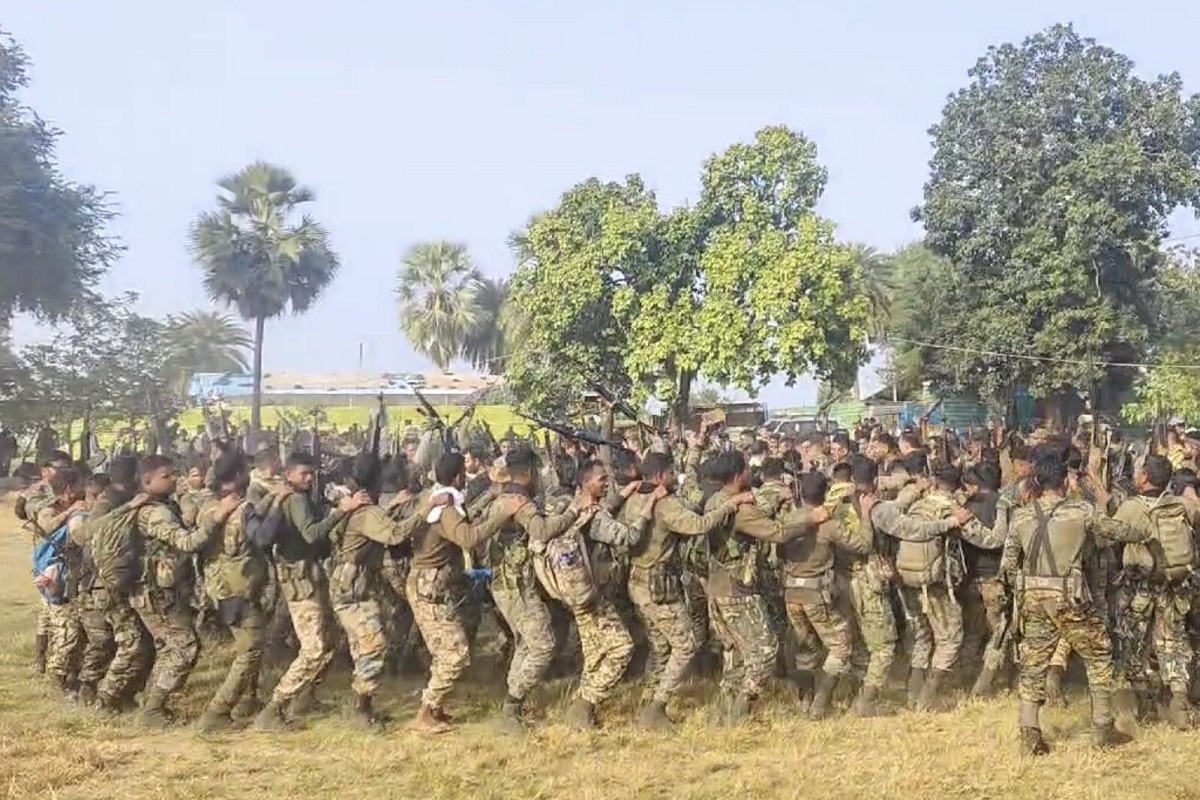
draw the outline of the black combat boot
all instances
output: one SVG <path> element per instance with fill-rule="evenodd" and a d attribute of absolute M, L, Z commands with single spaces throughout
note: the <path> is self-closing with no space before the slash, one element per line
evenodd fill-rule
<path fill-rule="evenodd" d="M 286 702 L 272 699 L 264 707 L 254 719 L 254 726 L 257 730 L 269 732 L 276 732 L 290 730 L 292 725 L 285 713 Z"/>
<path fill-rule="evenodd" d="M 639 713 L 636 721 L 639 726 L 648 729 L 663 729 L 670 728 L 673 724 L 666 712 L 666 702 L 650 701 Z"/>
<path fill-rule="evenodd" d="M 1045 681 L 1046 707 L 1061 708 L 1067 705 L 1066 697 L 1063 691 L 1062 681 L 1064 674 L 1062 667 L 1051 667 L 1047 670 Z"/>
<path fill-rule="evenodd" d="M 36 674 L 44 675 L 46 671 L 46 666 L 48 646 L 48 636 L 44 635 L 37 635 L 35 638 L 35 655 L 33 668 Z"/>
<path fill-rule="evenodd" d="M 808 718 L 814 721 L 824 719 L 828 712 L 833 695 L 839 681 L 839 677 L 818 670 L 816 677 L 816 689 L 814 697 L 808 711 Z"/>
<path fill-rule="evenodd" d="M 811 700 L 815 692 L 816 682 L 813 671 L 803 670 L 798 670 L 794 677 L 794 683 L 801 710 L 803 711 Z"/>
<path fill-rule="evenodd" d="M 329 705 L 316 698 L 316 683 L 310 683 L 298 692 L 292 701 L 290 712 L 292 716 L 319 715 L 329 712 Z"/>
<path fill-rule="evenodd" d="M 352 719 L 355 725 L 361 729 L 373 732 L 381 732 L 383 727 L 383 722 L 375 712 L 373 706 L 373 698 L 369 695 L 357 695 L 354 709 L 352 713 Z"/>
<path fill-rule="evenodd" d="M 913 708 L 917 707 L 926 679 L 926 669 L 912 667 L 910 670 L 907 683 L 907 702 L 909 707 Z"/>

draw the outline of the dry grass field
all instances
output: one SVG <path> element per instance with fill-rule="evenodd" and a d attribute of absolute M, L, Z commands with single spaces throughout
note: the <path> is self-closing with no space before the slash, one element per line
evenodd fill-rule
<path fill-rule="evenodd" d="M 708 725 L 705 710 L 710 693 L 704 683 L 690 685 L 682 708 L 685 724 L 669 734 L 646 734 L 629 727 L 637 693 L 627 687 L 605 712 L 601 731 L 588 734 L 571 733 L 560 724 L 569 682 L 549 683 L 536 699 L 541 713 L 532 733 L 520 740 L 500 736 L 489 722 L 498 704 L 498 665 L 482 657 L 450 709 L 464 722 L 457 731 L 430 741 L 403 727 L 413 712 L 418 682 L 390 679 L 380 699 L 398 724 L 383 736 L 355 732 L 333 714 L 296 733 L 269 736 L 246 731 L 204 738 L 185 726 L 159 734 L 140 730 L 132 719 L 109 721 L 64 705 L 29 671 L 35 598 L 29 576 L 27 539 L 4 504 L 0 516 L 0 796 L 61 799 L 354 797 L 359 798 L 606 798 L 905 798 L 1107 798 L 1200 798 L 1200 733 L 1178 734 L 1160 726 L 1137 730 L 1129 719 L 1120 722 L 1137 740 L 1115 752 L 1096 753 L 1087 746 L 1087 700 L 1076 690 L 1071 708 L 1047 713 L 1046 732 L 1054 753 L 1036 761 L 1016 755 L 1015 699 L 1008 695 L 986 703 L 962 701 L 956 711 L 935 716 L 904 712 L 867 722 L 840 715 L 819 724 L 794 718 L 784 686 L 766 701 L 755 724 L 734 731 Z M 179 710 L 194 720 L 224 671 L 225 655 L 218 646 L 206 649 Z M 348 694 L 346 674 L 337 674 L 323 692 L 327 700 Z"/>

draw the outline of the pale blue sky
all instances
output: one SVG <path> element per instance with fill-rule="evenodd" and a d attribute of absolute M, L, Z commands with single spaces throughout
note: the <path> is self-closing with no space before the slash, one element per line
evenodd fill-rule
<path fill-rule="evenodd" d="M 141 291 L 145 313 L 161 314 L 207 305 L 185 249 L 187 227 L 197 213 L 212 206 L 217 177 L 260 157 L 286 166 L 319 194 L 313 211 L 329 228 L 344 264 L 341 276 L 310 314 L 268 325 L 267 370 L 354 371 L 361 341 L 368 371 L 425 369 L 398 332 L 392 286 L 402 251 L 416 241 L 439 238 L 465 241 L 482 271 L 497 276 L 511 270 L 504 236 L 574 183 L 593 175 L 610 180 L 639 171 L 665 205 L 696 197 L 702 159 L 768 124 L 787 124 L 814 138 L 831 178 L 821 209 L 847 238 L 890 249 L 921 236 L 907 212 L 919 200 L 930 150 L 926 130 L 988 44 L 1018 40 L 1054 22 L 1074 21 L 1080 31 L 1130 55 L 1144 74 L 1179 70 L 1192 91 L 1200 89 L 1200 2 L 1096 0 L 1016 0 L 989 4 L 958 0 L 808 2 L 684 0 L 367 2 L 363 0 L 218 0 L 161 2 L 122 0 L 4 0 L 0 26 L 20 40 L 35 63 L 27 102 L 67 132 L 58 148 L 66 174 L 114 191 L 123 215 L 113 226 L 130 248 L 104 289 Z M 763 396 L 775 406 L 812 400 L 810 382 L 791 389 L 772 385 Z M 1189 218 L 1180 231 L 1200 230 Z"/>

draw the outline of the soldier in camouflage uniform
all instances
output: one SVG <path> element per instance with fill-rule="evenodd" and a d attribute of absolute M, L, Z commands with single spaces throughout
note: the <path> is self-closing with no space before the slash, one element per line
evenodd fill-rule
<path fill-rule="evenodd" d="M 628 526 L 636 524 L 651 493 L 661 487 L 667 495 L 655 503 L 653 524 L 648 535 L 631 549 L 628 594 L 647 633 L 651 649 L 650 662 L 647 667 L 647 680 L 654 690 L 637 718 L 643 727 L 657 728 L 672 724 L 666 713 L 666 706 L 681 684 L 689 665 L 699 648 L 699 640 L 685 601 L 681 579 L 682 565 L 678 552 L 681 537 L 702 537 L 726 520 L 740 503 L 754 501 L 750 494 L 728 499 L 702 516 L 689 510 L 675 493 L 676 479 L 671 458 L 651 452 L 642 463 L 643 482 L 638 493 L 631 496 L 620 511 L 619 519 Z"/>
<path fill-rule="evenodd" d="M 710 618 L 725 650 L 721 689 L 729 704 L 728 723 L 736 725 L 748 716 L 774 666 L 779 642 L 771 628 L 759 581 L 758 542 L 781 544 L 810 533 L 829 517 L 826 509 L 798 509 L 783 522 L 770 519 L 753 502 L 738 506 L 737 511 L 709 534 L 710 550 L 709 575 L 707 586 Z M 733 504 L 749 487 L 750 474 L 745 458 L 739 451 L 729 451 L 719 456 L 716 474 L 723 487 L 706 502 L 706 512 Z"/>
<path fill-rule="evenodd" d="M 41 478 L 18 495 L 14 508 L 14 512 L 18 519 L 26 523 L 32 532 L 32 544 L 36 545 L 49 532 L 36 529 L 39 512 L 55 503 L 55 496 L 50 486 L 49 480 L 58 470 L 70 468 L 72 464 L 69 454 L 59 451 L 50 452 L 41 462 Z M 46 670 L 46 660 L 51 624 L 51 612 L 48 602 L 39 595 L 38 610 L 35 631 L 35 654 L 34 669 L 39 674 L 44 674 Z"/>
<path fill-rule="evenodd" d="M 763 543 L 761 547 L 760 567 L 763 596 L 767 604 L 769 617 L 773 629 L 781 642 L 776 671 L 781 678 L 788 674 L 787 652 L 796 654 L 795 637 L 784 601 L 780 558 L 774 546 Z M 776 519 L 791 509 L 792 491 L 783 483 L 784 467 L 783 462 L 776 458 L 767 458 L 758 470 L 762 483 L 753 492 L 758 506 L 769 518 Z"/>
<path fill-rule="evenodd" d="M 497 609 L 515 635 L 515 645 L 507 677 L 507 696 L 502 709 L 502 722 L 510 732 L 524 731 L 522 713 L 526 696 L 542 679 L 554 656 L 555 642 L 550 612 L 542 596 L 534 573 L 529 550 L 529 541 L 546 542 L 563 533 L 578 518 L 578 510 L 572 507 L 553 517 L 544 516 L 533 501 L 537 493 L 537 457 L 531 449 L 521 447 L 511 450 L 504 458 L 512 482 L 501 488 L 497 500 L 505 507 L 511 504 L 510 495 L 527 500 L 497 536 L 490 538 L 486 561 L 492 572 L 491 591 Z"/>
<path fill-rule="evenodd" d="M 278 495 L 261 497 L 257 508 L 245 499 L 249 481 L 241 456 L 232 453 L 221 456 L 213 466 L 213 479 L 220 495 L 210 494 L 198 513 L 197 526 L 207 540 L 201 557 L 206 592 L 215 609 L 218 621 L 232 632 L 234 657 L 224 680 L 206 707 L 199 724 L 202 731 L 211 732 L 227 727 L 234 716 L 251 717 L 258 711 L 257 689 L 263 654 L 265 623 L 262 601 L 268 567 L 261 535 L 265 526 L 277 523 L 277 515 L 271 516 Z"/>
<path fill-rule="evenodd" d="M 294 703 L 304 693 L 311 693 L 333 656 L 334 646 L 328 585 L 321 558 L 328 544 L 328 535 L 349 512 L 361 506 L 366 500 L 349 496 L 323 518 L 318 516 L 310 497 L 316 465 L 311 455 L 300 453 L 290 455 L 285 471 L 285 484 L 281 489 L 281 521 L 275 545 L 276 571 L 280 587 L 300 648 L 296 657 L 275 687 L 271 699 L 255 719 L 255 726 L 263 730 L 279 730 L 289 726 L 288 712 L 297 713 Z"/>
<path fill-rule="evenodd" d="M 204 548 L 212 531 L 190 532 L 183 527 L 171 497 L 175 492 L 176 478 L 173 463 L 168 457 L 152 455 L 143 459 L 139 466 L 141 489 L 151 500 L 136 513 L 137 534 L 144 543 L 143 575 L 132 593 L 130 602 L 143 624 L 157 642 L 156 659 L 143 699 L 142 722 L 152 727 L 164 727 L 169 721 L 166 705 L 171 695 L 182 688 L 196 663 L 200 647 L 191 600 L 194 587 L 190 554 Z"/>
<path fill-rule="evenodd" d="M 460 510 L 449 505 L 443 508 L 437 520 L 430 523 L 428 516 L 419 516 L 412 532 L 413 554 L 406 590 L 416 623 L 431 655 L 430 677 L 421 697 L 421 705 L 413 725 L 420 732 L 434 734 L 448 732 L 452 719 L 444 710 L 445 702 L 457 680 L 469 663 L 470 651 L 460 612 L 466 591 L 463 575 L 464 553 L 473 550 L 511 522 L 514 513 L 528 503 L 528 499 L 513 492 L 489 505 L 486 517 L 473 526 Z M 461 489 L 465 476 L 461 454 L 444 454 L 435 466 L 435 479 L 440 486 Z M 439 502 L 450 500 L 450 493 L 442 493 Z"/>
<path fill-rule="evenodd" d="M 54 503 L 40 507 L 36 519 L 37 527 L 48 535 L 53 535 L 65 526 L 68 528 L 61 551 L 63 561 L 60 575 L 63 591 L 59 602 L 46 604 L 49 610 L 49 638 L 46 656 L 46 671 L 71 703 L 77 698 L 77 669 L 76 664 L 82 631 L 78 607 L 73 601 L 77 593 L 78 566 L 78 548 L 71 543 L 70 534 L 73 530 L 77 535 L 86 515 L 82 479 L 74 468 L 58 468 L 50 477 L 49 486 L 54 496 Z"/>

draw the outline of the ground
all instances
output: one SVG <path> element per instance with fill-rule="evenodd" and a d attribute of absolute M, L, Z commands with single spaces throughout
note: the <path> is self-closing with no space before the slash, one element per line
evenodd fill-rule
<path fill-rule="evenodd" d="M 570 733 L 560 723 L 570 683 L 549 683 L 535 700 L 542 710 L 528 739 L 503 738 L 490 723 L 499 702 L 496 663 L 482 657 L 450 708 L 464 724 L 454 732 L 430 741 L 403 727 L 414 710 L 419 681 L 390 679 L 382 692 L 383 708 L 398 720 L 394 730 L 382 735 L 359 734 L 334 715 L 294 734 L 270 735 L 242 732 L 203 738 L 187 727 L 151 734 L 127 719 L 109 721 L 63 705 L 29 669 L 36 597 L 29 574 L 29 543 L 5 503 L 0 509 L 0 791 L 12 798 L 260 798 L 353 796 L 357 798 L 569 798 L 579 800 L 626 798 L 914 798 L 1199 798 L 1194 765 L 1200 760 L 1200 733 L 1177 734 L 1161 726 L 1139 729 L 1123 718 L 1120 726 L 1136 735 L 1134 744 L 1102 754 L 1087 746 L 1087 700 L 1077 691 L 1069 708 L 1046 713 L 1046 732 L 1055 752 L 1037 761 L 1017 756 L 1015 698 L 1007 695 L 988 702 L 961 701 L 958 710 L 937 716 L 906 712 L 866 722 L 842 715 L 818 724 L 796 719 L 785 686 L 776 687 L 754 724 L 734 731 L 710 726 L 705 720 L 710 687 L 692 683 L 680 708 L 686 721 L 677 732 L 648 735 L 627 724 L 635 711 L 636 689 L 627 686 L 603 713 L 603 729 L 591 734 Z M 180 710 L 194 720 L 222 675 L 227 659 L 219 646 L 209 646 L 187 689 Z M 344 669 L 334 677 L 325 693 L 331 700 L 348 694 Z"/>

